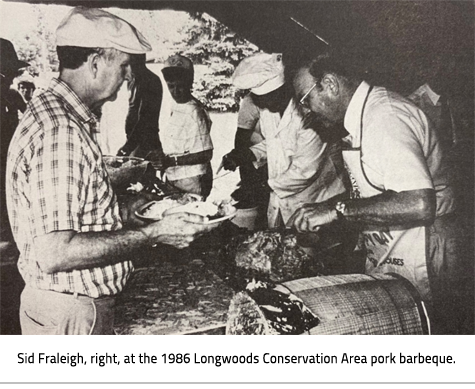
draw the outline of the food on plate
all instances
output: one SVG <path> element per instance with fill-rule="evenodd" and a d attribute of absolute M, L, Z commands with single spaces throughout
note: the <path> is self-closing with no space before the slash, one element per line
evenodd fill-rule
<path fill-rule="evenodd" d="M 169 199 L 164 199 L 160 201 L 152 201 L 142 208 L 138 214 L 138 216 L 141 216 L 145 218 L 158 220 L 162 218 L 163 213 L 167 210 L 171 208 L 179 206 L 179 204 L 175 200 Z"/>
<path fill-rule="evenodd" d="M 135 183 L 136 184 L 131 183 L 130 185 L 127 189 L 128 192 L 136 193 L 140 193 L 144 188 L 143 184 L 139 182 Z"/>
<path fill-rule="evenodd" d="M 209 221 L 216 220 L 221 218 L 225 216 L 232 215 L 236 213 L 236 208 L 226 201 L 223 201 L 219 203 L 213 202 L 195 202 L 186 204 L 186 205 L 170 209 L 171 210 L 166 211 L 166 214 L 181 212 L 196 214 L 207 217 Z"/>
<path fill-rule="evenodd" d="M 165 198 L 160 201 L 154 201 L 147 204 L 138 211 L 137 215 L 140 217 L 152 220 L 160 220 L 163 216 L 175 213 L 188 213 L 197 214 L 208 218 L 209 221 L 216 220 L 225 216 L 233 215 L 237 210 L 230 204 L 224 201 L 218 204 L 211 202 L 203 202 L 202 197 L 194 194 L 176 194 Z"/>
<path fill-rule="evenodd" d="M 201 202 L 203 200 L 202 196 L 196 194 L 188 193 L 177 193 L 166 197 L 168 198 L 166 199 L 171 199 L 177 202 L 178 205 L 185 205 L 191 203 L 197 202 Z"/>
<path fill-rule="evenodd" d="M 218 205 L 218 209 L 217 214 L 213 215 L 208 215 L 208 218 L 211 220 L 219 218 L 223 216 L 234 214 L 237 212 L 237 209 L 232 205 L 230 201 L 221 201 Z"/>

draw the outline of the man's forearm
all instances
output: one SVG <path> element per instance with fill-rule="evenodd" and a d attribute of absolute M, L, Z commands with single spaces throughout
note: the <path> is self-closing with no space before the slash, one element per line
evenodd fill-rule
<path fill-rule="evenodd" d="M 129 259 L 141 248 L 149 247 L 157 243 L 167 244 L 179 248 L 187 247 L 196 237 L 213 229 L 217 226 L 203 224 L 205 218 L 199 215 L 180 213 L 174 214 L 165 216 L 159 221 L 151 223 L 132 229 L 125 229 L 114 231 L 93 232 L 79 233 L 71 230 L 65 231 L 55 231 L 35 238 L 33 249 L 40 267 L 45 273 L 50 273 L 103 266 Z"/>
<path fill-rule="evenodd" d="M 292 215 L 287 224 L 294 227 L 298 232 L 316 232 L 320 227 L 331 223 L 339 219 L 341 214 L 347 221 L 357 223 L 363 228 L 379 228 L 388 227 L 402 229 L 431 224 L 435 217 L 436 203 L 434 189 L 422 189 L 396 193 L 391 191 L 370 198 L 347 200 L 338 203 L 331 200 L 325 202 L 305 204 Z"/>
<path fill-rule="evenodd" d="M 148 243 L 153 244 L 141 229 L 133 230 L 122 229 L 124 230 L 112 231 L 78 233 L 71 231 L 52 232 L 35 240 L 35 247 L 37 255 L 37 260 L 41 269 L 47 273 L 53 273 L 61 271 L 69 271 L 113 264 L 127 259 L 141 247 Z"/>
<path fill-rule="evenodd" d="M 413 226 L 430 224 L 434 221 L 436 204 L 435 193 L 432 189 L 422 189 L 418 190 L 399 192 L 388 191 L 373 197 L 362 199 L 357 199 L 344 201 L 345 206 L 344 217 L 349 221 L 371 226 L 388 226 L 406 228 Z"/>
<path fill-rule="evenodd" d="M 236 131 L 234 147 L 237 149 L 242 148 L 248 148 L 252 146 L 251 141 L 251 137 L 254 131 L 241 128 L 238 127 L 237 131 Z"/>

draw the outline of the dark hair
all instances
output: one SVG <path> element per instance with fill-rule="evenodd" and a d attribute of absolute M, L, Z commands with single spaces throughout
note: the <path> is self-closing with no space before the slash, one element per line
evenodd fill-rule
<path fill-rule="evenodd" d="M 26 88 L 36 89 L 35 84 L 33 82 L 29 81 L 22 81 L 18 82 L 18 84 L 19 87 L 22 86 Z"/>
<path fill-rule="evenodd" d="M 86 62 L 89 56 L 93 54 L 98 54 L 102 56 L 106 56 L 107 59 L 111 59 L 115 55 L 116 51 L 115 49 L 100 48 L 93 48 L 70 46 L 58 46 L 57 51 L 59 62 L 59 70 L 65 69 L 75 69 L 79 68 L 82 64 Z"/>
<path fill-rule="evenodd" d="M 350 85 L 359 85 L 363 78 L 364 70 L 358 57 L 357 56 L 336 51 L 332 52 L 326 52 L 317 56 L 311 60 L 308 64 L 309 73 L 314 77 L 320 86 L 325 74 L 335 74 L 341 78 Z"/>

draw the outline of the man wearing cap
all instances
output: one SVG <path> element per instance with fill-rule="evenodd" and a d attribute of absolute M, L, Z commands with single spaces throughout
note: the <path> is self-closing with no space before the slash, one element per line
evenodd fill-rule
<path fill-rule="evenodd" d="M 174 55 L 167 59 L 162 70 L 166 82 L 171 95 L 174 100 L 170 115 L 165 121 L 160 133 L 164 156 L 155 156 L 151 158 L 157 168 L 165 169 L 167 180 L 173 185 L 183 191 L 200 195 L 206 198 L 210 193 L 212 186 L 212 176 L 211 161 L 213 153 L 213 146 L 210 134 L 211 121 L 204 107 L 191 93 L 194 75 L 193 63 L 186 57 L 179 55 Z"/>
<path fill-rule="evenodd" d="M 211 228 L 194 222 L 203 222 L 203 218 L 190 214 L 170 215 L 152 224 L 142 224 L 135 219 L 122 217 L 96 140 L 98 132 L 98 120 L 94 113 L 107 101 L 114 100 L 123 81 L 131 78 L 130 54 L 142 54 L 150 50 L 150 46 L 141 33 L 125 21 L 105 11 L 80 7 L 72 10 L 61 23 L 57 30 L 57 48 L 60 65 L 60 78 L 52 80 L 49 89 L 32 100 L 18 127 L 9 149 L 7 169 L 7 197 L 9 214 L 20 255 L 18 266 L 26 285 L 22 295 L 20 317 L 23 334 L 112 334 L 114 297 L 123 289 L 134 268 L 131 261 L 138 249 L 160 243 L 170 244 L 179 248 L 187 247 L 196 236 L 207 231 Z"/>
<path fill-rule="evenodd" d="M 257 229 L 267 227 L 267 212 L 269 200 L 270 189 L 267 183 L 268 179 L 268 172 L 267 163 L 257 169 L 255 168 L 253 159 L 249 159 L 240 165 L 239 171 L 240 177 L 239 187 L 230 196 L 238 202 L 237 207 L 241 209 L 257 208 L 257 214 L 255 224 Z M 237 121 L 237 127 L 234 144 L 234 148 L 245 152 L 245 149 L 259 143 L 264 139 L 261 132 L 259 120 L 260 116 L 259 109 L 253 101 L 250 92 L 242 98 L 240 103 Z"/>
<path fill-rule="evenodd" d="M 250 89 L 252 99 L 259 109 L 259 121 L 264 140 L 248 149 L 243 150 L 235 149 L 223 157 L 223 167 L 231 171 L 241 165 L 248 159 L 253 159 L 257 168 L 267 162 L 269 175 L 268 184 L 272 190 L 268 210 L 268 224 L 270 228 L 284 225 L 297 208 L 304 203 L 324 201 L 345 192 L 341 172 L 336 167 L 337 163 L 332 158 L 333 146 L 323 142 L 317 133 L 306 128 L 305 120 L 292 96 L 291 86 L 284 81 L 284 67 L 281 54 L 268 54 L 262 53 L 244 59 L 235 70 L 233 77 L 234 85 L 241 89 Z"/>

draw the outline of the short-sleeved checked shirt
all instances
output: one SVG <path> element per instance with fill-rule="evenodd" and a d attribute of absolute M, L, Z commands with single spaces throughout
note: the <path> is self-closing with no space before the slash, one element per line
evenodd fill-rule
<path fill-rule="evenodd" d="M 164 125 L 160 128 L 160 138 L 164 153 L 173 156 L 178 156 L 200 152 L 214 149 L 210 135 L 211 121 L 205 109 L 199 101 L 193 99 L 185 104 L 175 104 L 171 112 L 171 116 Z M 195 165 L 186 165 L 169 167 L 166 171 L 167 178 L 171 180 L 177 180 L 205 174 L 208 169 L 208 164 L 199 164 Z"/>
<path fill-rule="evenodd" d="M 55 231 L 73 230 L 79 233 L 119 230 L 122 226 L 118 203 L 103 163 L 100 149 L 96 142 L 98 127 L 98 119 L 70 88 L 67 84 L 57 79 L 53 79 L 48 90 L 32 100 L 16 131 L 9 148 L 6 177 L 8 211 L 15 239 L 20 251 L 19 270 L 27 285 L 40 289 L 84 294 L 95 298 L 106 295 L 114 295 L 122 290 L 133 269 L 132 262 L 126 261 L 101 267 L 48 274 L 40 269 L 33 249 L 33 238 Z"/>

